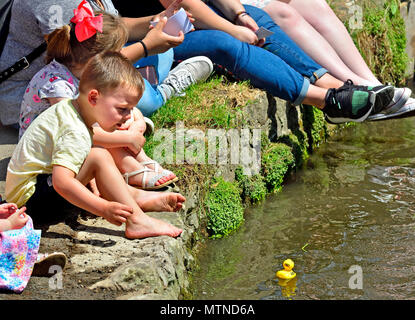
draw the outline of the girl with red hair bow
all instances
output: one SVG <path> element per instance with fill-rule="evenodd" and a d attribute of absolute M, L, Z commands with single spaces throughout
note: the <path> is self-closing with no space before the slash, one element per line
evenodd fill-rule
<path fill-rule="evenodd" d="M 120 51 L 128 40 L 128 31 L 123 21 L 119 17 L 106 13 L 95 14 L 89 3 L 83 0 L 74 11 L 74 15 L 69 24 L 57 29 L 47 36 L 47 47 L 46 60 L 48 64 L 35 75 L 30 82 L 24 94 L 20 112 L 20 137 L 39 114 L 54 104 L 64 99 L 74 99 L 79 93 L 78 87 L 80 77 L 87 62 L 94 56 L 101 52 L 108 51 Z M 159 170 L 159 164 L 147 157 L 142 148 L 145 141 L 143 134 L 148 127 L 139 109 L 135 108 L 132 114 L 133 121 L 114 132 L 106 132 L 98 126 L 94 127 L 94 143 L 110 150 L 118 167 L 125 177 L 128 183 L 141 189 L 150 190 L 160 189 L 178 180 L 176 175 L 168 170 Z M 155 168 L 149 168 L 146 164 L 152 164 Z M 100 192 L 92 185 L 96 194 Z M 147 159 L 143 164 L 141 159 Z"/>

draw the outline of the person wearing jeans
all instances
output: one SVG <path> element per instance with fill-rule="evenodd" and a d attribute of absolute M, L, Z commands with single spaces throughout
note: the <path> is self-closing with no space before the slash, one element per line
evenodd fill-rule
<path fill-rule="evenodd" d="M 221 0 L 214 1 L 216 8 L 210 2 L 208 6 L 200 0 L 183 0 L 181 4 L 183 8 L 191 13 L 195 20 L 196 31 L 188 33 L 182 43 L 173 49 L 177 60 L 182 60 L 197 55 L 207 56 L 215 63 L 224 67 L 237 78 L 241 80 L 249 80 L 253 86 L 263 89 L 275 96 L 291 102 L 296 105 L 303 103 L 313 105 L 321 109 L 325 112 L 327 120 L 336 123 L 348 121 L 364 121 L 372 112 L 381 109 L 390 102 L 393 96 L 393 89 L 389 86 L 381 86 L 374 88 L 353 86 L 350 82 L 344 83 L 330 75 L 325 69 L 310 58 L 275 24 L 267 13 L 260 9 L 252 6 L 242 6 L 239 1 Z M 275 33 L 264 40 L 257 38 L 255 33 L 241 20 L 247 20 L 257 29 L 262 26 Z M 165 0 L 160 2 L 165 6 L 169 5 L 171 1 Z M 359 106 L 353 104 L 359 100 Z"/>
<path fill-rule="evenodd" d="M 151 84 L 148 80 L 144 78 L 145 88 L 143 95 L 138 104 L 137 107 L 142 112 L 144 116 L 148 116 L 155 112 L 159 108 L 167 101 L 163 88 L 156 84 Z M 137 68 L 148 66 L 154 66 L 154 67 L 159 83 L 166 79 L 173 63 L 174 52 L 171 48 L 165 52 L 160 54 L 151 56 L 139 60 L 133 65 Z"/>
<path fill-rule="evenodd" d="M 254 17 L 258 18 L 259 26 L 263 26 L 274 33 L 271 37 L 267 38 L 263 48 L 251 45 L 241 41 L 227 33 L 217 30 L 198 30 L 187 34 L 182 44 L 174 49 L 175 59 L 182 60 L 195 55 L 203 55 L 208 57 L 214 62 L 224 67 L 236 77 L 241 80 L 249 80 L 253 86 L 266 90 L 273 95 L 292 102 L 296 105 L 302 103 L 311 84 L 315 83 L 317 79 L 321 77 L 328 72 L 310 58 L 290 39 L 284 33 L 271 19 L 267 19 L 267 15 L 261 13 L 259 9 L 247 5 L 246 11 Z"/>
<path fill-rule="evenodd" d="M 324 67 L 334 76 L 343 81 L 351 79 L 355 85 L 377 86 L 382 84 L 372 72 L 359 52 L 342 21 L 336 15 L 325 0 L 240 0 L 243 5 L 251 5 L 262 9 L 269 14 L 273 21 L 315 61 Z M 368 117 L 368 120 L 378 120 L 390 118 L 415 110 L 415 99 L 411 98 L 411 89 L 406 87 L 402 88 L 395 87 L 393 100 L 382 112 Z"/>

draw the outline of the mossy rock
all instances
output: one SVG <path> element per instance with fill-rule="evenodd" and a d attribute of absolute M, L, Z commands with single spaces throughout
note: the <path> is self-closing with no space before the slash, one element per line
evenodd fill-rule
<path fill-rule="evenodd" d="M 284 143 L 270 143 L 267 148 L 262 154 L 262 175 L 264 178 L 267 188 L 269 192 L 274 192 L 278 191 L 282 188 L 282 184 L 286 176 L 295 166 L 295 158 L 292 152 L 292 148 Z"/>
<path fill-rule="evenodd" d="M 302 108 L 302 117 L 304 129 L 308 136 L 308 142 L 310 151 L 318 147 L 319 143 L 325 140 L 327 136 L 327 125 L 322 111 L 315 107 L 307 105 L 303 105 Z"/>
<path fill-rule="evenodd" d="M 243 214 L 244 210 L 239 188 L 237 182 L 227 182 L 221 177 L 213 179 L 209 185 L 209 188 L 204 201 L 207 213 L 207 229 L 211 238 L 218 238 L 226 236 L 239 227 L 244 220 Z"/>
<path fill-rule="evenodd" d="M 281 142 L 290 146 L 292 150 L 291 150 L 295 160 L 295 167 L 301 168 L 306 159 L 308 158 L 309 154 L 308 149 L 309 151 L 309 144 L 307 134 L 303 130 L 297 129 L 292 131 L 292 133 L 288 135 L 280 137 L 277 142 Z"/>
<path fill-rule="evenodd" d="M 235 179 L 239 182 L 239 186 L 242 191 L 241 196 L 244 202 L 250 204 L 254 204 L 259 202 L 265 199 L 268 192 L 266 185 L 265 179 L 262 175 L 258 174 L 250 176 L 243 174 L 243 168 L 237 168 L 235 172 Z"/>

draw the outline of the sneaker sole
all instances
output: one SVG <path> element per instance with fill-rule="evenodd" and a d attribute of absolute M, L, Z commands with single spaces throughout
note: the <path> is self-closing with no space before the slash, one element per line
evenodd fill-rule
<path fill-rule="evenodd" d="M 374 121 L 372 120 L 377 120 L 386 119 L 390 117 L 393 117 L 397 115 L 397 111 L 398 113 L 406 103 L 410 97 L 412 90 L 408 88 L 405 88 L 404 92 L 402 93 L 401 97 L 399 97 L 398 101 L 393 104 L 390 107 L 389 105 L 385 111 L 389 111 L 386 113 L 381 113 L 370 115 L 367 120 Z M 402 112 L 405 113 L 407 112 Z"/>
<path fill-rule="evenodd" d="M 63 270 L 66 264 L 67 264 L 67 260 L 66 256 L 62 253 L 52 253 L 46 258 L 39 262 L 35 263 L 34 268 L 33 266 L 32 276 L 43 277 L 49 277 L 53 274 L 53 271 L 49 269 L 53 266 L 57 266 L 61 268 Z M 52 271 L 52 272 L 52 273 L 49 273 L 49 271 Z"/>
<path fill-rule="evenodd" d="M 362 122 L 367 119 L 368 115 L 369 116 L 373 109 L 376 102 L 377 95 L 376 95 L 374 91 L 369 91 L 372 93 L 369 98 L 369 100 L 371 104 L 371 106 L 367 113 L 365 114 L 361 117 L 357 119 L 345 118 L 330 118 L 329 116 L 325 115 L 326 121 L 332 124 L 339 124 L 349 122 Z"/>
<path fill-rule="evenodd" d="M 369 119 L 372 121 L 377 121 L 390 119 L 395 118 L 405 118 L 405 116 L 401 117 L 401 116 L 409 113 L 415 111 L 415 103 L 413 103 L 407 106 L 404 105 L 401 109 L 394 113 L 391 113 L 383 115 L 375 115 L 378 117 L 374 118 Z M 413 115 L 407 115 L 407 117 L 412 116 L 414 116 L 415 114 Z"/>

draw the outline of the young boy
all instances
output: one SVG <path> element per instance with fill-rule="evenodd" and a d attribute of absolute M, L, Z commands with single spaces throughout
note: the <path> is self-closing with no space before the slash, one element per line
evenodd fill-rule
<path fill-rule="evenodd" d="M 135 107 L 143 93 L 144 87 L 143 81 L 139 73 L 125 57 L 116 52 L 107 52 L 93 57 L 86 66 L 80 79 L 79 96 L 76 100 L 64 100 L 54 105 L 39 115 L 27 130 L 19 142 L 9 163 L 6 180 L 6 201 L 15 203 L 20 207 L 24 205 L 35 220 L 36 215 L 55 214 L 69 203 L 104 218 L 115 225 L 126 223 L 125 236 L 132 239 L 163 235 L 177 237 L 183 231 L 165 222 L 147 216 L 143 211 L 172 211 L 180 209 L 185 199 L 182 195 L 171 193 L 158 195 L 128 186 L 116 166 L 110 154 L 106 149 L 92 146 L 92 126 L 97 122 L 105 131 L 113 131 L 121 127 L 130 117 L 130 111 Z M 94 177 L 101 196 L 96 196 L 86 186 Z"/>

